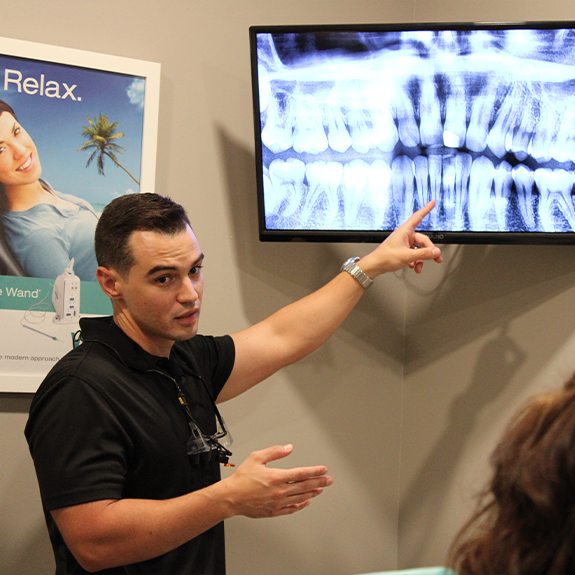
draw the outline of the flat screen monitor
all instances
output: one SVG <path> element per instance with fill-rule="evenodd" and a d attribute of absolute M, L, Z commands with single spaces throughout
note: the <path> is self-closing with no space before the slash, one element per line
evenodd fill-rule
<path fill-rule="evenodd" d="M 545 22 L 541 23 L 497 23 L 265 26 L 250 27 L 260 240 L 273 241 L 325 241 L 378 242 L 432 198 L 437 202 L 434 210 L 418 228 L 438 243 L 474 243 L 575 244 L 574 172 L 575 154 L 575 22 Z"/>

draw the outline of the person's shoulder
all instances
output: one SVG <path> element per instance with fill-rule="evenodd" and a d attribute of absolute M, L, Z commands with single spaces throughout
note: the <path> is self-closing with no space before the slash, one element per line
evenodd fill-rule
<path fill-rule="evenodd" d="M 204 353 L 210 350 L 224 350 L 233 349 L 234 346 L 233 341 L 230 335 L 217 336 L 198 334 L 192 338 L 181 342 L 176 342 L 176 345 L 190 350 L 197 353 Z"/>
<path fill-rule="evenodd" d="M 76 206 L 85 208 L 93 212 L 94 211 L 92 205 L 86 200 L 77 196 L 52 189 L 52 193 L 57 197 L 70 203 Z"/>
<path fill-rule="evenodd" d="M 181 342 L 175 344 L 176 357 L 180 357 L 182 362 L 189 364 L 194 369 L 199 369 L 206 377 L 215 381 L 221 381 L 222 385 L 228 378 L 233 368 L 235 360 L 235 348 L 233 340 L 229 335 L 220 336 L 202 335 L 196 335 L 194 338 Z"/>
<path fill-rule="evenodd" d="M 73 380 L 94 380 L 94 373 L 102 373 L 102 369 L 110 359 L 110 354 L 100 346 L 91 342 L 86 342 L 68 352 L 54 364 L 40 385 L 36 393 L 36 398 L 48 392 L 60 382 Z"/>

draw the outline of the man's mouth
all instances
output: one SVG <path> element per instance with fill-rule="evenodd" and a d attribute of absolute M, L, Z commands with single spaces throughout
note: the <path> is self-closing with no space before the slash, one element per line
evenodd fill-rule
<path fill-rule="evenodd" d="M 199 311 L 200 310 L 196 308 L 193 310 L 191 310 L 175 318 L 178 322 L 183 323 L 192 323 L 197 317 Z"/>

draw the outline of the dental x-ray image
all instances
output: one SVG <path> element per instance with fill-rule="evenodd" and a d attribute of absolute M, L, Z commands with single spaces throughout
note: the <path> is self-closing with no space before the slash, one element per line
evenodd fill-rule
<path fill-rule="evenodd" d="M 438 205 L 419 227 L 436 241 L 468 243 L 575 243 L 575 210 L 573 200 L 575 153 L 575 23 L 421 25 L 257 27 L 250 28 L 261 240 L 377 241 L 433 198 Z"/>

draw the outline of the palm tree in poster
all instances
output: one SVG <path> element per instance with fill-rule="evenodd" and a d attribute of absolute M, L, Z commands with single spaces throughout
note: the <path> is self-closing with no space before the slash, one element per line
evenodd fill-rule
<path fill-rule="evenodd" d="M 92 119 L 88 117 L 89 126 L 84 126 L 82 136 L 88 139 L 77 151 L 85 150 L 92 151 L 86 165 L 87 168 L 93 160 L 97 157 L 98 173 L 104 176 L 104 159 L 106 155 L 109 158 L 119 167 L 123 170 L 139 185 L 139 181 L 127 170 L 118 161 L 116 155 L 121 154 L 124 148 L 115 142 L 118 138 L 124 137 L 123 133 L 115 133 L 119 122 L 109 123 L 108 118 L 100 113 L 99 117 Z"/>

